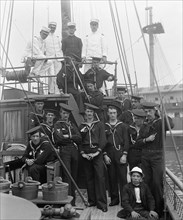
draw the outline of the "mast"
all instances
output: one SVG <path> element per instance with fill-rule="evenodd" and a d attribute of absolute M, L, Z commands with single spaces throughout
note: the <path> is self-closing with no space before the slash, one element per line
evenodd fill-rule
<path fill-rule="evenodd" d="M 163 27 L 161 23 L 154 23 L 153 25 L 153 20 L 152 7 L 147 7 L 144 9 L 149 11 L 149 25 L 148 25 L 143 28 L 143 32 L 148 34 L 149 36 L 149 46 L 150 62 L 150 88 L 156 87 L 155 86 L 155 82 L 154 75 L 155 71 L 154 64 L 154 34 L 159 34 L 164 33 L 164 31 Z"/>
<path fill-rule="evenodd" d="M 62 30 L 62 39 L 66 38 L 68 36 L 67 31 L 67 24 L 70 20 L 71 22 L 71 13 L 70 0 L 62 0 L 60 1 L 61 3 L 61 14 Z"/>

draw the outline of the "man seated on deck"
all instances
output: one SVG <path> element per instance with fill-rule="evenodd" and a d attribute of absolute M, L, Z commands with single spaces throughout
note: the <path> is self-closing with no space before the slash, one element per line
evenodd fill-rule
<path fill-rule="evenodd" d="M 40 36 L 38 37 L 35 36 L 33 39 L 33 42 L 31 41 L 27 44 L 23 58 L 23 62 L 27 63 L 25 62 L 28 60 L 36 58 L 46 58 L 45 40 L 49 34 L 50 30 L 50 29 L 46 27 L 42 27 L 41 31 L 40 32 Z M 32 63 L 34 63 L 34 66 L 31 73 L 28 75 L 32 77 L 36 76 L 45 75 L 45 72 L 51 68 L 53 68 L 52 66 L 53 64 L 51 60 L 48 60 L 44 59 L 46 60 L 35 61 L 33 60 Z"/>
<path fill-rule="evenodd" d="M 60 70 L 62 66 L 61 60 L 55 59 L 58 57 L 63 57 L 62 47 L 61 44 L 61 38 L 60 40 L 59 36 L 56 36 L 55 31 L 56 31 L 57 23 L 52 21 L 53 22 L 49 22 L 48 27 L 49 29 L 50 27 L 50 32 L 48 36 L 45 40 L 46 48 L 46 55 L 47 57 L 56 58 L 52 60 L 53 66 L 48 70 L 48 74 L 49 76 L 53 75 L 57 75 Z M 56 76 L 54 77 L 49 77 L 48 80 L 48 92 L 51 94 L 59 94 L 59 92 L 56 83 Z"/>
<path fill-rule="evenodd" d="M 44 108 L 44 98 L 40 97 L 35 97 L 34 100 L 34 111 L 33 111 L 29 113 L 28 126 L 30 128 L 32 128 L 40 125 L 41 122 L 42 124 L 45 119 L 45 112 L 43 108 Z"/>
<path fill-rule="evenodd" d="M 112 81 L 114 80 L 114 76 L 113 75 L 109 73 L 105 70 L 101 68 L 100 68 L 99 64 L 101 60 L 101 58 L 95 57 L 93 57 L 92 60 L 92 66 L 84 75 L 84 79 L 87 80 L 92 80 L 96 82 L 96 88 L 102 92 L 102 89 L 103 85 L 106 80 L 108 81 Z M 105 91 L 103 92 L 104 94 L 105 92 Z"/>
<path fill-rule="evenodd" d="M 82 74 L 79 70 L 79 68 L 75 66 L 77 68 L 75 69 L 72 63 L 73 60 L 73 62 L 77 61 L 78 58 L 73 55 L 71 59 L 70 58 L 66 58 L 66 60 L 62 68 L 57 75 L 57 83 L 58 89 L 59 89 L 61 94 L 68 93 L 68 94 L 71 93 L 74 97 L 79 109 L 80 113 L 83 113 L 84 111 L 84 106 L 82 98 L 81 93 L 79 90 L 79 87 L 82 88 L 83 82 L 82 77 L 83 79 Z M 72 61 L 71 60 L 72 58 Z"/>
<path fill-rule="evenodd" d="M 32 177 L 32 179 L 40 182 L 41 183 L 45 183 L 47 180 L 46 172 L 46 168 L 45 165 L 49 162 L 53 160 L 54 160 L 54 153 L 50 145 L 49 141 L 46 140 L 41 138 L 41 127 L 39 126 L 37 126 L 31 129 L 26 132 L 29 136 L 30 140 L 28 143 L 27 147 L 24 154 L 22 158 L 22 160 L 26 165 L 27 170 L 28 168 L 28 175 Z"/>
<path fill-rule="evenodd" d="M 158 219 L 158 214 L 154 211 L 155 209 L 155 202 L 153 197 L 148 186 L 144 183 L 143 182 L 143 176 L 144 176 L 142 171 L 140 167 L 135 167 L 130 171 L 131 181 L 131 182 L 125 185 L 123 189 L 123 196 L 122 203 L 123 209 L 118 212 L 117 217 L 121 218 L 125 218 L 127 220 L 137 220 L 135 219 L 142 220 L 153 220 Z"/>

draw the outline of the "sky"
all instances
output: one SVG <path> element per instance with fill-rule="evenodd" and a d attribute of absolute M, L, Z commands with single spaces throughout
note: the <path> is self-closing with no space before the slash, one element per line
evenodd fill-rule
<path fill-rule="evenodd" d="M 148 6 L 153 6 L 153 23 L 161 22 L 166 32 L 157 36 L 155 51 L 155 68 L 157 80 L 159 84 L 175 84 L 182 81 L 182 7 L 182 0 L 162 0 L 150 1 L 136 0 L 135 2 L 142 27 L 147 26 L 147 11 L 144 9 Z M 32 37 L 32 35 L 39 35 L 39 32 L 42 26 L 47 26 L 48 21 L 55 21 L 58 23 L 56 33 L 59 37 L 61 34 L 61 10 L 60 1 L 55 0 L 39 1 L 41 0 L 34 1 L 34 27 L 33 24 L 33 1 L 22 1 L 15 0 L 12 21 L 9 49 L 9 57 L 13 66 L 22 66 L 21 62 L 21 58 L 27 43 Z M 126 1 L 122 0 L 118 0 L 116 3 L 118 10 L 120 22 L 128 63 L 132 83 L 135 83 L 135 75 L 134 73 L 136 70 L 137 76 L 138 87 L 145 87 L 149 86 L 149 67 L 147 55 L 143 41 L 133 3 L 131 0 Z M 74 0 L 71 5 L 72 11 L 72 19 L 76 22 L 77 28 L 76 35 L 82 39 L 84 39 L 85 35 L 90 32 L 89 22 L 91 18 L 97 18 L 100 20 L 99 29 L 105 36 L 108 44 L 108 61 L 118 61 L 118 83 L 124 83 L 123 75 L 121 70 L 119 57 L 109 7 L 109 3 L 107 0 L 99 1 L 82 1 Z M 8 15 L 8 8 L 11 1 L 1 1 L 1 39 L 3 43 L 6 28 L 6 22 Z M 133 64 L 132 55 L 127 22 L 128 17 L 135 63 L 135 69 Z M 110 66 L 106 66 L 107 70 L 113 73 L 113 68 Z M 148 35 L 145 35 L 145 39 L 148 46 Z M 125 4 L 126 3 L 127 13 L 126 15 Z M 4 19 L 4 23 L 3 20 L 3 14 L 5 14 Z M 2 47 L 1 49 L 1 59 L 2 57 Z M 3 61 L 3 65 L 5 65 L 5 61 Z"/>

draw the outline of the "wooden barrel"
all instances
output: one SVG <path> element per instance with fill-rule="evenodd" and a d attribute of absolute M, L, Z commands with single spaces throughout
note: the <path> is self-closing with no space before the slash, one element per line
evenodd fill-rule
<path fill-rule="evenodd" d="M 4 179 L 4 178 L 0 176 L 0 193 L 9 193 L 10 189 L 10 183 L 11 185 L 10 181 Z"/>

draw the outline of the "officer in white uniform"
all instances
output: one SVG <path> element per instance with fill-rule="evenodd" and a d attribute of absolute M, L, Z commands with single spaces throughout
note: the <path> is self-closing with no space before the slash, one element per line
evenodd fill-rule
<path fill-rule="evenodd" d="M 62 47 L 61 43 L 61 39 L 59 38 L 60 37 L 55 35 L 55 31 L 57 26 L 57 23 L 55 22 L 49 22 L 49 23 L 48 27 L 50 28 L 50 32 L 48 36 L 45 41 L 46 43 L 46 56 L 49 57 L 63 57 Z M 48 85 L 49 93 L 54 94 L 59 94 L 58 87 L 57 89 L 56 82 L 56 77 L 52 77 L 48 78 Z M 57 59 L 53 59 L 55 60 L 52 60 L 53 64 L 53 69 L 51 69 L 48 71 L 48 75 L 57 75 L 57 74 L 60 70 L 62 66 L 61 61 Z"/>
<path fill-rule="evenodd" d="M 107 48 L 104 35 L 98 31 L 99 24 L 99 20 L 97 19 L 91 19 L 90 21 L 90 25 L 91 31 L 86 37 L 84 41 L 83 49 L 82 53 L 83 61 L 88 62 L 92 62 L 92 57 L 96 57 L 101 58 L 104 63 L 107 59 Z M 85 67 L 84 72 L 91 68 L 91 64 L 86 64 Z"/>
<path fill-rule="evenodd" d="M 25 61 L 29 58 L 46 58 L 45 44 L 45 40 L 49 34 L 50 30 L 50 29 L 46 27 L 42 27 L 41 31 L 40 32 L 40 37 L 34 36 L 33 41 L 28 42 L 28 44 L 27 44 L 23 58 L 23 62 L 27 62 Z M 29 76 L 33 76 L 44 75 L 46 71 L 52 68 L 52 61 L 48 60 L 43 60 L 39 61 L 35 61 L 34 67 L 33 67 L 32 71 Z"/>

